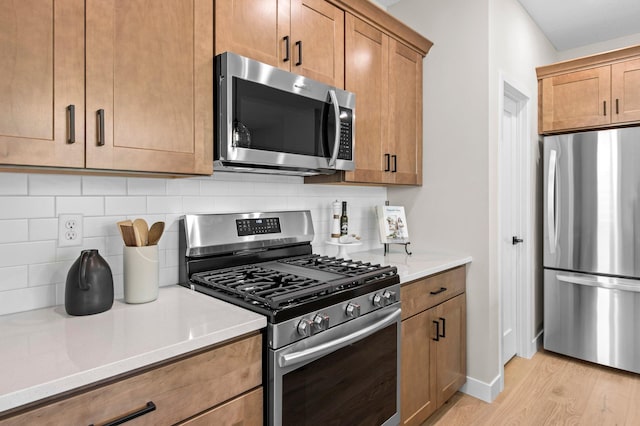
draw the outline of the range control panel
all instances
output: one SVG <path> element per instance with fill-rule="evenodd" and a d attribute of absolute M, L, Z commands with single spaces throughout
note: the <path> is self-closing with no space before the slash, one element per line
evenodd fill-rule
<path fill-rule="evenodd" d="M 249 219 L 240 219 L 236 220 L 236 223 L 238 236 L 243 236 L 267 234 L 280 233 L 281 231 L 280 222 L 278 217 L 271 218 Z"/>

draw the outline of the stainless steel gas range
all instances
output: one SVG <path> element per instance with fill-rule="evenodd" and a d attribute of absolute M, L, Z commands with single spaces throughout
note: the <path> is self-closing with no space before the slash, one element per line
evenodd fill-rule
<path fill-rule="evenodd" d="M 269 321 L 264 336 L 265 425 L 399 425 L 400 390 L 399 385 L 400 361 L 400 286 L 396 268 L 313 254 L 311 244 L 314 234 L 310 211 L 283 211 L 224 214 L 186 215 L 180 221 L 180 277 L 181 285 L 265 315 Z"/>

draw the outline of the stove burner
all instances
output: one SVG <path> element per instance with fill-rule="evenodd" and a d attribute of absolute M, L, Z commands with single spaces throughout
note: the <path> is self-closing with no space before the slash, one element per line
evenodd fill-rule
<path fill-rule="evenodd" d="M 220 290 L 255 305 L 259 304 L 274 310 L 300 305 L 327 295 L 392 277 L 396 275 L 396 267 L 384 267 L 374 264 L 317 255 L 305 255 L 305 256 L 281 259 L 277 261 L 235 267 L 192 274 L 192 280 L 209 288 Z M 311 278 L 319 273 L 312 270 L 330 273 L 331 279 L 323 280 Z M 277 268 L 295 271 L 283 272 Z"/>

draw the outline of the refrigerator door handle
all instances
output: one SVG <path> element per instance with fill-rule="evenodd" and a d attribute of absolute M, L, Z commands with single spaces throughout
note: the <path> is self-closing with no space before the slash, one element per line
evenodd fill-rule
<path fill-rule="evenodd" d="M 556 194 L 555 193 L 557 173 L 557 150 L 550 150 L 549 165 L 547 187 L 547 222 L 549 246 L 549 253 L 554 254 L 556 250 L 557 240 L 557 216 L 555 198 Z"/>
<path fill-rule="evenodd" d="M 595 287 L 599 287 L 613 290 L 617 290 L 635 292 L 640 292 L 640 281 L 628 279 L 586 275 L 564 274 L 558 274 L 557 277 L 558 281 L 574 284 Z"/>

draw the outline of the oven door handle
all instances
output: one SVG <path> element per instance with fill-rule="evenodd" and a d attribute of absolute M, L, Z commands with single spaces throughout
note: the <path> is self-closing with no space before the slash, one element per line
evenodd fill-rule
<path fill-rule="evenodd" d="M 327 354 L 356 342 L 377 332 L 391 324 L 398 321 L 402 309 L 398 308 L 382 319 L 368 326 L 348 335 L 339 338 L 301 351 L 278 356 L 278 363 L 281 368 L 287 367 L 319 358 Z"/>

